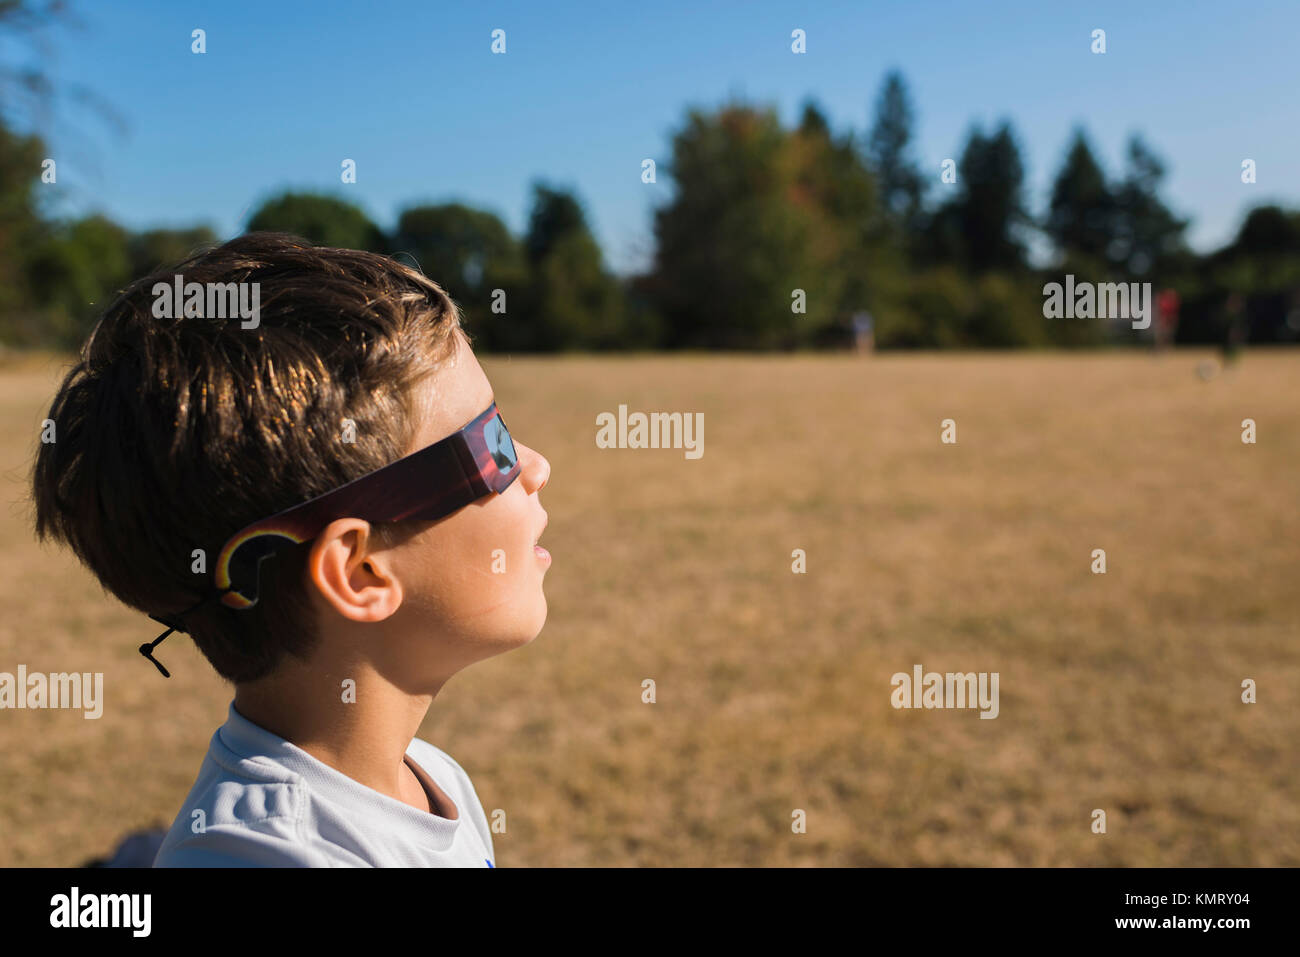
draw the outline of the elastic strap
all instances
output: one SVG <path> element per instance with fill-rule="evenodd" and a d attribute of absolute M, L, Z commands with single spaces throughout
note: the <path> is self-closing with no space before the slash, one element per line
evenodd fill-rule
<path fill-rule="evenodd" d="M 196 610 L 215 598 L 219 598 L 231 589 L 213 592 L 190 608 L 175 615 L 161 616 L 151 614 L 147 617 L 167 626 L 167 630 L 151 642 L 144 643 L 138 647 L 139 653 L 153 663 L 164 677 L 170 677 L 169 671 L 152 655 L 153 650 L 174 631 L 184 633 L 188 633 L 181 620 L 187 615 Z"/>

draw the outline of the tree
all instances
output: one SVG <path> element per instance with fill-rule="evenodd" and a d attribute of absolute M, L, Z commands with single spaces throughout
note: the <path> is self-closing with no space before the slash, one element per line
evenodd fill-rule
<path fill-rule="evenodd" d="M 200 249 L 217 243 L 220 238 L 206 225 L 185 229 L 154 229 L 131 235 L 128 242 L 128 253 L 130 261 L 130 271 L 133 278 L 143 276 L 161 267 L 182 262 Z"/>
<path fill-rule="evenodd" d="M 836 138 L 819 110 L 810 103 L 790 143 L 796 171 L 796 188 L 792 199 L 825 219 L 817 234 L 817 246 L 811 251 L 825 273 L 817 292 L 833 306 L 827 314 L 813 313 L 795 323 L 794 343 L 805 346 L 836 337 L 847 338 L 847 316 L 862 309 L 878 309 L 893 287 L 886 288 L 890 278 L 903 274 L 905 263 L 898 250 L 898 237 L 880 229 L 879 185 L 870 172 L 851 131 Z"/>
<path fill-rule="evenodd" d="M 19 68 L 0 61 L 0 123 L 15 129 L 35 129 L 48 135 L 60 94 L 64 94 L 79 105 L 90 107 L 106 123 L 120 133 L 127 128 L 124 119 L 112 106 L 84 84 L 55 82 L 47 65 L 52 61 L 50 45 L 42 33 L 60 26 L 82 28 L 85 24 L 75 17 L 67 0 L 0 0 L 0 50 L 12 54 L 25 44 L 33 55 Z M 68 153 L 67 142 L 79 138 L 74 134 L 61 137 L 64 156 Z"/>
<path fill-rule="evenodd" d="M 80 27 L 66 0 L 0 0 L 0 114 L 0 342 L 28 345 L 76 345 L 77 332 L 88 325 L 89 298 L 103 296 L 103 283 L 114 280 L 118 249 L 102 228 L 107 219 L 80 227 L 43 222 L 61 191 L 41 184 L 42 160 L 49 156 L 41 136 L 18 134 L 19 128 L 50 133 L 59 99 L 64 96 L 91 110 L 120 132 L 126 126 L 118 113 L 86 86 L 59 82 L 51 77 L 51 45 L 43 33 L 59 26 Z M 77 149 L 78 129 L 64 129 L 59 155 L 77 160 L 92 151 Z M 105 260 L 99 263 L 85 257 L 80 244 L 99 241 Z M 20 65 L 13 65 L 23 47 L 29 54 Z"/>
<path fill-rule="evenodd" d="M 812 100 L 805 103 L 798 129 L 801 135 L 829 139 L 831 135 L 829 124 L 823 112 Z"/>
<path fill-rule="evenodd" d="M 922 176 L 911 150 L 914 116 L 902 74 L 895 69 L 888 74 L 877 101 L 874 120 L 868 139 L 868 152 L 870 167 L 878 184 L 881 208 L 894 226 L 904 234 L 906 243 L 910 246 L 920 233 L 922 210 L 927 182 Z"/>
<path fill-rule="evenodd" d="M 509 311 L 522 303 L 530 277 L 521 244 L 511 235 L 506 225 L 495 214 L 456 203 L 412 207 L 402 212 L 390 243 L 394 257 L 402 259 L 408 256 L 423 273 L 440 285 L 455 301 L 476 344 L 491 349 L 510 347 L 510 339 L 502 324 L 508 322 Z M 494 302 L 501 301 L 495 290 L 504 294 L 505 316 L 493 312 Z"/>
<path fill-rule="evenodd" d="M 11 342 L 30 339 L 34 329 L 19 335 L 15 326 L 30 305 L 30 254 L 42 231 L 38 213 L 35 193 L 39 186 L 40 161 L 45 154 L 44 145 L 38 137 L 17 135 L 0 124 L 0 323 L 0 337 Z"/>
<path fill-rule="evenodd" d="M 74 222 L 55 226 L 32 252 L 30 262 L 32 291 L 37 303 L 48 310 L 51 336 L 59 346 L 70 349 L 80 345 L 93 327 L 94 320 L 114 294 L 133 279 L 127 231 L 102 215 L 93 215 Z"/>
<path fill-rule="evenodd" d="M 1263 205 L 1251 209 L 1229 248 L 1234 254 L 1258 258 L 1279 257 L 1292 257 L 1300 255 L 1300 212 L 1288 211 L 1276 205 Z"/>
<path fill-rule="evenodd" d="M 503 222 L 495 214 L 456 203 L 411 207 L 401 213 L 390 243 L 395 255 L 407 254 L 416 260 L 424 273 L 457 299 L 475 299 L 483 293 L 485 280 L 492 270 L 508 262 L 516 269 L 522 264 L 522 250 Z"/>
<path fill-rule="evenodd" d="M 1096 262 L 1104 266 L 1115 238 L 1117 207 L 1103 172 L 1095 158 L 1082 129 L 1076 129 L 1073 140 L 1064 162 L 1054 182 L 1044 229 L 1061 256 L 1067 260 L 1082 258 L 1085 262 Z"/>
<path fill-rule="evenodd" d="M 1159 186 L 1165 174 L 1165 167 L 1138 136 L 1133 136 L 1128 143 L 1126 175 L 1116 191 L 1116 243 L 1111 252 L 1112 260 L 1126 272 L 1138 277 L 1162 274 L 1175 264 L 1187 259 L 1183 234 L 1188 224 L 1187 220 L 1176 217 L 1159 197 Z"/>
<path fill-rule="evenodd" d="M 860 242 L 861 222 L 851 222 L 870 194 L 869 175 L 844 143 L 831 140 L 815 119 L 792 134 L 782 129 L 774 110 L 731 104 L 710 115 L 694 109 L 674 138 L 670 169 L 676 188 L 674 198 L 655 212 L 656 259 L 651 289 L 671 344 L 678 347 L 763 348 L 792 346 L 832 323 L 844 304 L 846 263 Z M 806 312 L 794 312 L 801 293 Z"/>
<path fill-rule="evenodd" d="M 520 310 L 511 310 L 509 322 L 501 323 L 517 343 L 516 347 L 549 350 L 573 348 L 617 349 L 622 343 L 625 318 L 623 292 L 617 280 L 606 271 L 599 245 L 591 234 L 580 201 L 570 193 L 535 182 L 528 231 L 523 243 L 530 269 L 530 280 Z"/>
<path fill-rule="evenodd" d="M 1024 167 L 1014 133 L 1007 120 L 990 136 L 985 136 L 978 125 L 972 128 L 958 165 L 958 194 L 938 211 L 931 229 L 931 241 L 943 256 L 957 258 L 969 271 L 977 273 L 993 269 L 1021 272 L 1025 269 L 1025 247 L 1020 235 L 1031 220 L 1025 208 L 1023 194 Z"/>
<path fill-rule="evenodd" d="M 246 231 L 282 231 L 300 236 L 315 244 L 330 247 L 386 252 L 387 242 L 382 232 L 359 207 L 336 197 L 318 194 L 290 192 L 266 201 L 250 218 Z"/>
<path fill-rule="evenodd" d="M 534 266 L 533 281 L 535 316 L 541 339 L 539 345 L 547 349 L 587 348 L 596 349 L 615 349 L 621 346 L 624 320 L 623 295 L 618 283 L 604 270 L 600 249 L 590 231 L 572 230 L 557 239 L 547 254 Z"/>
<path fill-rule="evenodd" d="M 533 202 L 524 244 L 530 264 L 536 265 L 542 261 L 564 237 L 570 234 L 587 230 L 585 216 L 579 202 L 571 193 L 552 189 L 536 181 L 533 185 Z"/>

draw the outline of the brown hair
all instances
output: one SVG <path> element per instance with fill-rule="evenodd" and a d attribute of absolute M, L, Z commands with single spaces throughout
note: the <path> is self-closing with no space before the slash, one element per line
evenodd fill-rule
<path fill-rule="evenodd" d="M 50 407 L 55 441 L 41 443 L 32 473 L 36 535 L 66 542 L 111 593 L 132 608 L 158 615 L 173 615 L 194 605 L 213 588 L 211 567 L 223 543 L 238 529 L 344 484 L 406 455 L 415 434 L 413 387 L 436 369 L 463 333 L 459 308 L 435 282 L 388 257 L 361 251 L 318 247 L 283 233 L 250 233 L 130 284 L 107 306 Z M 238 684 L 270 674 L 286 653 L 305 659 L 317 641 L 304 564 L 310 542 L 284 550 L 263 566 L 261 596 L 253 609 L 236 610 L 212 601 L 183 620 L 198 647 L 223 677 Z M 186 282 L 260 283 L 260 322 L 246 330 L 239 319 L 154 318 L 154 283 L 172 284 L 176 273 Z M 374 526 L 381 545 L 391 543 L 397 527 Z M 203 549 L 207 567 L 192 571 L 193 549 Z M 355 441 L 342 441 L 346 418 L 355 423 Z"/>

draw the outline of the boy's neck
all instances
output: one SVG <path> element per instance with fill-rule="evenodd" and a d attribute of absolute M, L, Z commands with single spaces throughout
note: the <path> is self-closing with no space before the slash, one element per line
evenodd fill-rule
<path fill-rule="evenodd" d="M 426 715 L 436 693 L 425 695 L 409 695 L 374 672 L 349 676 L 356 679 L 355 701 L 344 701 L 344 691 L 332 668 L 307 673 L 290 665 L 271 678 L 236 686 L 235 709 L 250 721 L 288 741 L 339 772 L 373 790 L 422 809 L 430 807 L 424 791 L 404 761 L 405 752 Z"/>

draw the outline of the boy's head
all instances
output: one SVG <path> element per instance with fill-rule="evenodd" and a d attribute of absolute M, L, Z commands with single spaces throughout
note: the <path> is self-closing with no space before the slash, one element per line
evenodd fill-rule
<path fill-rule="evenodd" d="M 354 250 L 319 248 L 286 234 L 248 234 L 130 285 L 108 306 L 53 403 L 54 441 L 41 444 L 33 472 L 37 535 L 65 540 L 112 594 L 143 613 L 170 615 L 192 606 L 213 587 L 213 562 L 228 538 L 245 526 L 342 486 L 459 430 L 493 402 L 493 392 L 461 328 L 458 308 L 436 283 L 387 257 Z M 548 479 L 549 464 L 515 437 L 521 472 L 505 493 L 488 495 L 442 520 L 371 524 L 356 518 L 339 518 L 308 542 L 283 549 L 263 565 L 258 603 L 243 611 L 212 601 L 185 617 L 184 624 L 207 659 L 229 681 L 245 683 L 272 676 L 286 660 L 337 664 L 362 658 L 412 691 L 438 683 L 467 664 L 530 641 L 540 631 L 547 611 L 541 583 L 549 558 L 533 550 L 546 519 L 535 494 Z M 258 283 L 260 316 L 249 329 L 238 319 L 156 318 L 154 288 L 179 274 L 188 283 Z"/>

